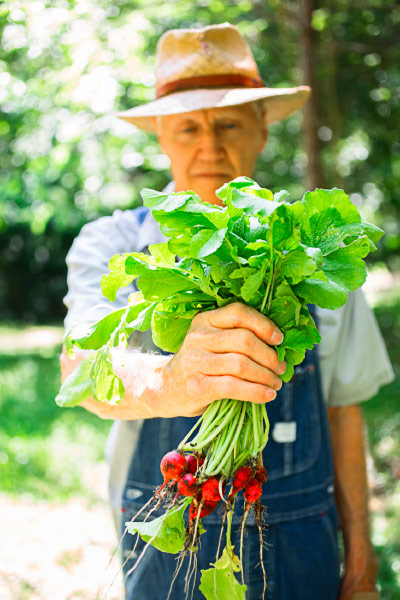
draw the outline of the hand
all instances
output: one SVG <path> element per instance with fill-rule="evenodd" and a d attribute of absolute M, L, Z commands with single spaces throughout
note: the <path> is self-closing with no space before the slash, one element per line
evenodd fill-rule
<path fill-rule="evenodd" d="M 253 308 L 239 303 L 233 303 L 222 308 L 201 313 L 195 317 L 180 349 L 163 368 L 163 383 L 158 411 L 160 417 L 195 416 L 202 414 L 210 403 L 216 400 L 226 398 L 263 403 L 273 400 L 283 384 L 279 376 L 284 373 L 286 366 L 285 362 L 280 363 L 276 351 L 271 346 L 282 343 L 283 335 L 272 321 Z"/>
<path fill-rule="evenodd" d="M 361 536 L 350 541 L 347 549 L 345 553 L 345 572 L 340 591 L 338 600 L 353 600 L 356 593 L 359 592 L 358 597 L 362 600 L 361 592 L 372 592 L 376 591 L 376 583 L 378 568 L 378 561 L 370 542 L 362 539 Z"/>

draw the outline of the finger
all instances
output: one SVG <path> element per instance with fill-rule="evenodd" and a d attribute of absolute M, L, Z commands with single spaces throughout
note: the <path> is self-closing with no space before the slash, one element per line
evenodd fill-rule
<path fill-rule="evenodd" d="M 276 396 L 276 391 L 268 387 L 261 384 L 244 381 L 234 376 L 225 375 L 223 376 L 205 376 L 203 383 L 203 387 L 207 389 L 210 396 L 215 400 L 227 398 L 257 403 L 261 404 L 273 400 Z"/>
<path fill-rule="evenodd" d="M 270 370 L 260 365 L 244 355 L 239 353 L 231 353 L 219 354 L 203 353 L 199 356 L 201 372 L 206 375 L 232 375 L 246 381 L 261 384 L 269 387 L 277 391 L 281 389 L 283 381 Z"/>
<path fill-rule="evenodd" d="M 207 410 L 208 406 L 211 402 L 205 404 L 204 401 L 202 402 L 197 404 L 193 407 L 191 406 L 189 407 L 185 405 L 183 406 L 181 411 L 179 411 L 179 416 L 188 417 L 198 417 L 202 415 Z"/>
<path fill-rule="evenodd" d="M 212 329 L 205 332 L 200 332 L 194 335 L 191 341 L 195 348 L 202 348 L 207 351 L 215 354 L 224 353 L 239 353 L 248 357 L 258 364 L 272 371 L 277 375 L 281 375 L 286 369 L 286 363 L 279 361 L 276 351 L 258 338 L 254 333 L 246 329 L 220 330 Z"/>
<path fill-rule="evenodd" d="M 283 340 L 283 334 L 275 324 L 267 317 L 255 309 L 246 305 L 236 302 L 221 308 L 210 311 L 205 311 L 203 314 L 206 321 L 210 326 L 224 329 L 243 328 L 250 330 L 258 337 L 266 343 L 272 345 L 280 344 Z"/>

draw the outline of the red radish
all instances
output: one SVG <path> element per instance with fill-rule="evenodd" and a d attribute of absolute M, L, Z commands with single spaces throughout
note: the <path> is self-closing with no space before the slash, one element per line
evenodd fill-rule
<path fill-rule="evenodd" d="M 232 490 L 232 494 L 234 494 L 238 491 L 244 489 L 252 478 L 252 472 L 250 466 L 244 466 L 237 469 L 233 479 Z"/>
<path fill-rule="evenodd" d="M 187 463 L 185 457 L 179 452 L 174 450 L 164 455 L 161 461 L 160 466 L 161 471 L 164 478 L 164 483 L 171 481 L 175 481 L 179 478 L 186 472 L 187 468 Z"/>
<path fill-rule="evenodd" d="M 252 478 L 246 487 L 243 492 L 244 497 L 247 502 L 247 506 L 248 506 L 256 501 L 261 497 L 262 493 L 262 485 L 256 478 Z"/>
<path fill-rule="evenodd" d="M 204 463 L 204 459 L 201 457 L 195 454 L 187 454 L 186 453 L 185 458 L 187 462 L 187 471 L 192 474 L 195 475 L 197 471 L 202 465 Z"/>
<path fill-rule="evenodd" d="M 178 490 L 181 495 L 188 497 L 196 495 L 198 490 L 197 481 L 193 474 L 189 472 L 183 475 L 178 481 Z"/>
<path fill-rule="evenodd" d="M 201 491 L 202 499 L 207 503 L 219 502 L 221 498 L 220 489 L 219 491 L 220 481 L 215 477 L 211 477 L 202 484 Z M 225 492 L 225 483 L 222 487 L 223 495 Z"/>
<path fill-rule="evenodd" d="M 202 506 L 199 518 L 203 518 L 207 516 L 213 512 L 218 506 L 219 502 L 214 502 L 212 503 L 204 503 Z M 196 520 L 198 515 L 198 511 L 201 504 L 196 505 L 194 502 L 192 502 L 189 509 L 189 513 L 190 521 Z"/>
<path fill-rule="evenodd" d="M 262 484 L 266 482 L 267 480 L 267 472 L 265 468 L 263 467 L 259 468 L 258 468 L 254 477 L 256 479 Z"/>

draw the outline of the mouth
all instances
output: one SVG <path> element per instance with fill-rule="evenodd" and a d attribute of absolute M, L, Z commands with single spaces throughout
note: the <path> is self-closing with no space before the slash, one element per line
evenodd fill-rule
<path fill-rule="evenodd" d="M 195 174 L 194 177 L 211 178 L 220 178 L 229 179 L 230 177 L 230 175 L 225 173 L 197 173 L 199 174 Z"/>

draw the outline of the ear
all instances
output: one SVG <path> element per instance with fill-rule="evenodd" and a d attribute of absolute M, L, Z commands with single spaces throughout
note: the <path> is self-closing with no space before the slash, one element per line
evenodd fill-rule
<path fill-rule="evenodd" d="M 159 118 L 152 116 L 154 117 L 151 117 L 154 129 L 155 135 L 156 133 L 157 140 L 162 151 L 165 153 L 163 146 L 162 125 Z"/>
<path fill-rule="evenodd" d="M 261 130 L 262 140 L 259 149 L 259 153 L 261 153 L 265 147 L 267 143 L 268 137 L 268 129 L 266 123 Z"/>
<path fill-rule="evenodd" d="M 154 129 L 154 131 L 158 139 L 160 138 L 161 132 L 161 124 L 160 119 L 154 116 L 151 117 L 151 118 Z"/>

